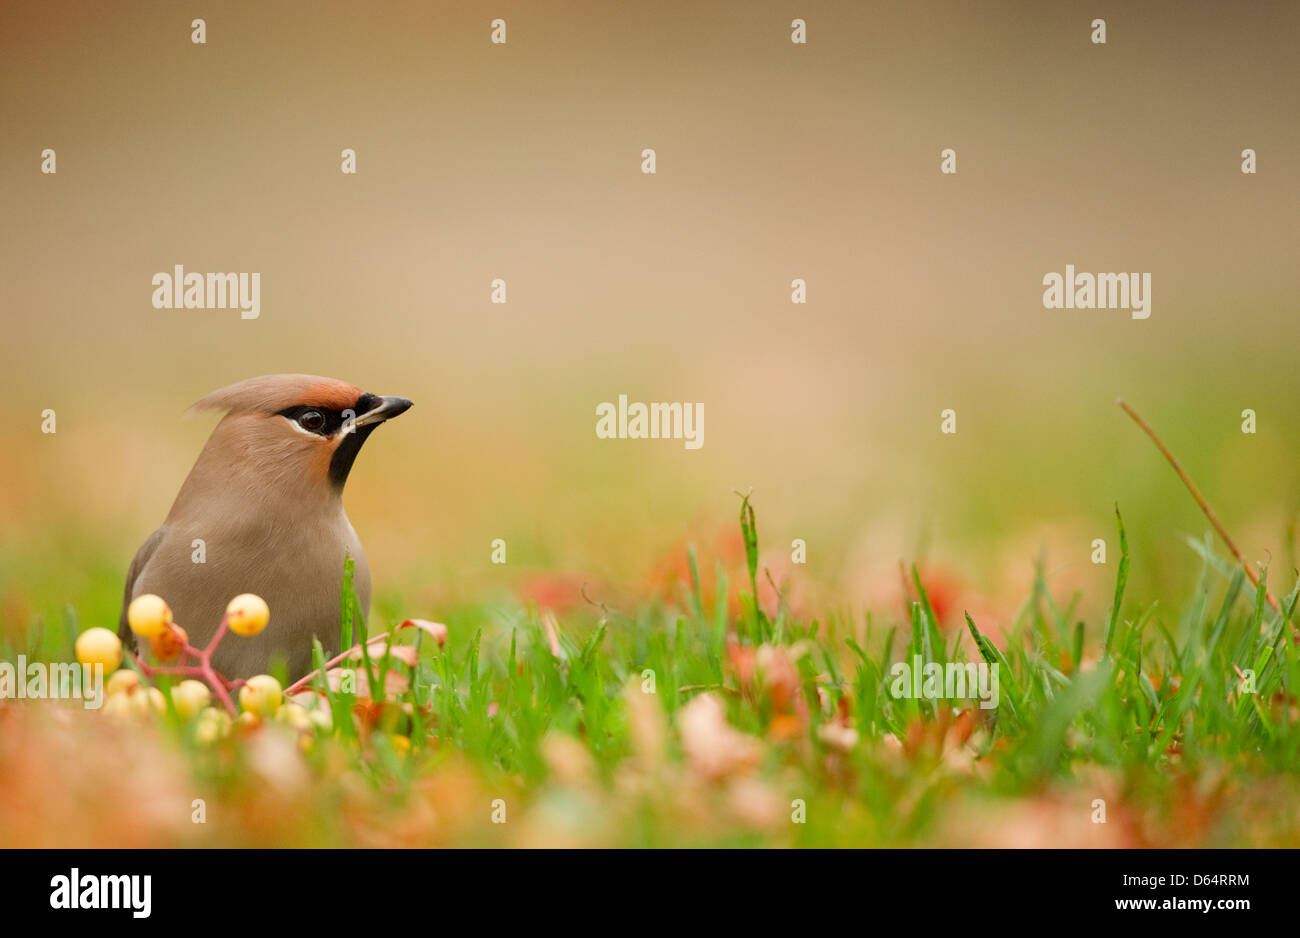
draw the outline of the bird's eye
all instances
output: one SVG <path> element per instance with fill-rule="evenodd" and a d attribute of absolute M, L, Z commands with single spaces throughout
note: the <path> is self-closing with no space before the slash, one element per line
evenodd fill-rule
<path fill-rule="evenodd" d="M 311 410 L 304 413 L 299 417 L 298 421 L 301 427 L 309 432 L 318 433 L 324 429 L 326 423 L 326 419 L 324 415 L 318 411 Z"/>

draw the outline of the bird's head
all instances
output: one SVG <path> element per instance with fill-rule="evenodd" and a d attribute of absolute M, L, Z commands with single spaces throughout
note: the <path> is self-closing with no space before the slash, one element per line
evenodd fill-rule
<path fill-rule="evenodd" d="M 228 469 L 238 466 L 252 470 L 264 483 L 275 477 L 290 485 L 300 485 L 335 492 L 341 491 L 361 446 L 378 425 L 408 410 L 413 403 L 405 398 L 376 395 L 336 379 L 300 374 L 279 374 L 251 378 L 212 392 L 194 404 L 193 409 L 226 411 L 226 415 L 215 431 L 205 452 Z"/>

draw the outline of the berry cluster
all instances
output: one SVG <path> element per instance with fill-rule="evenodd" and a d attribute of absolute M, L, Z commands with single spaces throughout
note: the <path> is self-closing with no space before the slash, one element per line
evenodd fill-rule
<path fill-rule="evenodd" d="M 168 675 L 183 678 L 170 689 L 171 704 L 182 721 L 195 721 L 197 740 L 211 742 L 227 734 L 235 722 L 252 725 L 273 717 L 305 731 L 317 727 L 328 729 L 330 714 L 322 708 L 310 710 L 286 699 L 280 683 L 272 675 L 262 674 L 243 680 L 230 680 L 212 668 L 211 657 L 228 631 L 240 636 L 255 636 L 267 626 L 271 613 L 264 599 L 247 592 L 232 599 L 208 647 L 199 650 L 189 644 L 187 632 L 174 622 L 172 610 L 161 597 L 148 593 L 135 598 L 127 609 L 128 625 L 137 636 L 148 641 L 156 666 L 132 655 L 136 669 L 119 669 L 125 655 L 120 637 L 104 627 L 90 628 L 78 638 L 74 652 L 82 665 L 100 664 L 110 676 L 106 690 L 105 712 L 117 715 L 143 715 L 166 712 L 167 700 L 158 688 L 144 685 L 140 676 Z M 238 708 L 231 697 L 237 692 Z"/>

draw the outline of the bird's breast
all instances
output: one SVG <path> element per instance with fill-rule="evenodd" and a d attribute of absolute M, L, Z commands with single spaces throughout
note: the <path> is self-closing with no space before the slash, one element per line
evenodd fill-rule
<path fill-rule="evenodd" d="M 369 575 L 364 552 L 352 526 L 341 510 L 324 517 L 278 519 L 257 513 L 208 519 L 169 518 L 166 534 L 136 583 L 133 593 L 158 593 L 171 605 L 177 622 L 187 630 L 193 645 L 204 646 L 217 629 L 229 600 L 241 593 L 254 592 L 267 601 L 272 615 L 268 627 L 256 637 L 226 636 L 214 657 L 214 664 L 231 678 L 264 671 L 275 656 L 285 659 L 292 676 L 308 670 L 314 636 L 329 650 L 339 650 L 340 600 L 345 559 L 352 556 L 355 566 L 354 583 L 363 613 L 369 606 Z"/>

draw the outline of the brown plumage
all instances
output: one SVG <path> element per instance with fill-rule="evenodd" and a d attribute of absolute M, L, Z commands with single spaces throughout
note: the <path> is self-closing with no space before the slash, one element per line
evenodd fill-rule
<path fill-rule="evenodd" d="M 363 549 L 342 507 L 342 490 L 356 454 L 375 426 L 412 406 L 408 399 L 370 395 L 345 382 L 311 375 L 285 374 L 252 378 L 215 391 L 193 405 L 195 409 L 225 411 L 182 486 L 164 523 L 143 543 L 128 571 L 119 631 L 125 640 L 132 641 L 125 610 L 134 596 L 153 592 L 166 600 L 195 647 L 203 647 L 213 635 L 231 598 L 247 591 L 263 596 L 271 610 L 270 624 L 258 636 L 225 638 L 214 657 L 214 666 L 228 677 L 244 677 L 266 670 L 272 656 L 283 657 L 293 678 L 309 670 L 313 635 L 328 648 L 337 645 L 341 581 L 346 555 L 355 560 L 355 585 L 363 611 L 369 606 L 370 576 Z M 204 563 L 194 561 L 201 541 Z"/>

